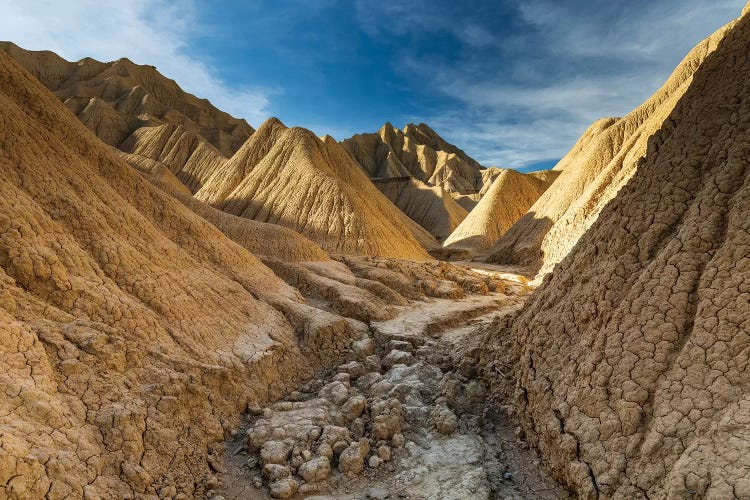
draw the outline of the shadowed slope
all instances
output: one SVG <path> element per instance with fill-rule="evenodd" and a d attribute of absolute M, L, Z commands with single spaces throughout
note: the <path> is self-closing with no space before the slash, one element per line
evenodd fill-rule
<path fill-rule="evenodd" d="M 508 329 L 501 328 L 486 343 L 497 348 L 486 357 L 493 363 L 514 363 L 517 401 L 529 440 L 541 450 L 544 462 L 582 498 L 745 498 L 750 496 L 750 289 L 750 79 L 750 18 L 747 14 L 719 40 L 716 50 L 706 57 L 657 131 L 648 140 L 645 157 L 634 174 L 571 251 L 544 281 Z M 493 368 L 491 375 L 501 389 L 504 385 Z"/>
<path fill-rule="evenodd" d="M 228 237 L 248 250 L 255 255 L 267 258 L 279 259 L 289 262 L 306 261 L 326 261 L 331 260 L 327 253 L 314 243 L 295 231 L 276 224 L 268 224 L 232 215 L 214 208 L 192 197 L 191 193 L 174 175 L 166 165 L 156 161 L 118 151 L 119 155 L 132 166 L 145 175 L 150 181 L 168 192 L 191 210 L 211 223 Z"/>
<path fill-rule="evenodd" d="M 495 167 L 489 167 L 481 171 L 482 180 L 481 183 L 481 188 L 477 191 L 470 194 L 461 194 L 453 191 L 451 194 L 455 201 L 470 213 L 489 189 L 496 178 L 506 169 Z"/>
<path fill-rule="evenodd" d="M 558 174 L 554 171 L 544 171 L 525 174 L 506 168 L 495 178 L 488 190 L 476 206 L 444 242 L 444 248 L 466 250 L 472 252 L 479 252 L 488 248 L 500 238 L 529 208 L 549 186 Z"/>
<path fill-rule="evenodd" d="M 390 123 L 386 123 L 376 134 L 358 134 L 340 143 L 359 163 L 370 178 L 385 178 L 411 176 L 432 186 L 438 186 L 450 192 L 465 193 L 475 193 L 482 188 L 482 167 L 461 150 L 443 140 L 425 124 L 409 124 L 402 130 L 394 128 Z"/>
<path fill-rule="evenodd" d="M 224 418 L 242 413 L 247 403 L 275 395 L 303 376 L 309 376 L 320 359 L 315 352 L 300 353 L 300 346 L 325 330 L 335 345 L 350 340 L 351 330 L 342 318 L 304 305 L 298 292 L 284 283 L 260 261 L 172 197 L 151 185 L 90 133 L 52 94 L 4 53 L 0 52 L 0 313 L 0 492 L 0 496 L 13 498 L 66 497 L 118 498 L 156 494 L 163 486 L 192 494 L 208 472 L 206 458 L 212 444 L 222 441 Z"/>
<path fill-rule="evenodd" d="M 127 153 L 154 160 L 166 165 L 191 192 L 195 193 L 206 181 L 226 160 L 216 149 L 202 138 L 180 126 L 167 124 L 151 127 L 142 127 L 131 134 L 124 142 L 119 145 L 119 149 Z"/>
<path fill-rule="evenodd" d="M 530 209 L 528 213 L 505 234 L 491 251 L 489 262 L 528 265 L 544 274 L 565 256 L 595 220 L 603 207 L 635 173 L 646 152 L 648 139 L 663 127 L 667 118 L 692 81 L 693 74 L 726 34 L 726 29 L 721 29 L 694 48 L 679 65 L 664 85 L 649 99 L 622 119 L 608 118 L 595 122 L 553 170 L 562 171 L 553 184 Z"/>
<path fill-rule="evenodd" d="M 410 178 L 400 178 L 372 180 L 376 187 L 406 215 L 432 234 L 439 241 L 444 240 L 468 214 L 466 210 L 455 202 L 451 196 L 440 187 L 431 187 L 416 179 Z"/>
<path fill-rule="evenodd" d="M 125 58 L 105 63 L 88 58 L 75 62 L 69 62 L 49 51 L 27 51 L 10 42 L 0 42 L 0 49 L 8 53 L 59 97 L 74 114 L 101 139 L 108 144 L 117 146 L 140 127 L 167 124 L 182 126 L 185 130 L 203 138 L 220 151 L 223 156 L 231 156 L 254 131 L 244 120 L 235 118 L 215 108 L 209 101 L 185 92 L 172 80 L 165 77 L 152 66 L 138 65 Z"/>
<path fill-rule="evenodd" d="M 240 150 L 210 177 L 196 194 L 197 198 L 225 211 L 239 216 L 289 227 L 310 238 L 329 252 L 355 253 L 422 260 L 429 258 L 423 246 L 437 246 L 433 237 L 403 214 L 379 192 L 339 144 L 328 136 L 321 140 L 310 131 L 299 128 L 287 128 L 275 118 L 265 122 Z"/>

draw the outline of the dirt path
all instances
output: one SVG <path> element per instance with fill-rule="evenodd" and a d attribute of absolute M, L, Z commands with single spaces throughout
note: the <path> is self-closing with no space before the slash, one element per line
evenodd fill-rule
<path fill-rule="evenodd" d="M 461 300 L 433 299 L 408 308 L 392 320 L 370 323 L 370 336 L 355 343 L 350 360 L 320 380 L 311 381 L 285 400 L 262 410 L 258 408 L 227 448 L 226 466 L 221 477 L 225 486 L 216 496 L 227 499 L 282 498 L 338 499 L 395 498 L 421 499 L 564 498 L 568 495 L 545 474 L 536 455 L 516 433 L 505 407 L 491 404 L 485 399 L 487 391 L 470 364 L 462 361 L 466 350 L 479 340 L 481 330 L 497 316 L 509 313 L 521 305 L 523 298 L 494 294 L 467 297 Z"/>

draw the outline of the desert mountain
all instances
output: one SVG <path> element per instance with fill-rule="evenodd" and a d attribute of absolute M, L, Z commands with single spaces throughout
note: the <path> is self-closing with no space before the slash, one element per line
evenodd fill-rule
<path fill-rule="evenodd" d="M 430 186 L 412 177 L 397 177 L 399 178 L 373 179 L 375 186 L 406 215 L 425 229 L 439 241 L 443 241 L 461 222 L 469 213 L 456 202 L 450 194 L 440 187 L 436 186 Z"/>
<path fill-rule="evenodd" d="M 254 131 L 244 120 L 235 118 L 213 106 L 210 102 L 183 91 L 174 81 L 162 75 L 153 66 L 139 65 L 125 58 L 105 63 L 87 58 L 72 63 L 49 51 L 27 51 L 10 42 L 0 42 L 0 49 L 8 53 L 58 96 L 73 113 L 104 142 L 117 147 L 132 133 L 141 127 L 168 124 L 178 126 L 205 139 L 225 156 L 231 156 L 247 139 Z"/>
<path fill-rule="evenodd" d="M 198 198 L 227 210 L 232 214 L 285 226 L 309 236 L 331 251 L 424 259 L 428 256 L 424 249 L 438 246 L 434 237 L 412 220 L 402 214 L 369 183 L 342 148 L 329 138 L 324 142 L 303 129 L 294 129 L 276 142 L 275 120 L 270 120 L 259 138 L 249 139 L 254 130 L 242 120 L 237 120 L 213 107 L 208 101 L 199 99 L 185 92 L 150 66 L 139 66 L 126 59 L 104 64 L 88 58 L 75 63 L 66 61 L 53 53 L 26 51 L 7 41 L 0 46 L 48 86 L 83 123 L 105 142 L 125 153 L 128 163 L 151 170 L 157 165 L 166 166 L 176 179 Z M 164 171 L 158 173 L 177 190 L 182 191 Z M 254 168 L 267 154 L 272 154 L 259 170 Z M 211 186 L 202 189 L 209 178 L 213 179 Z M 256 177 L 244 178 L 252 169 Z M 215 214 L 200 207 L 201 214 Z M 191 208 L 198 206 L 188 201 Z"/>
<path fill-rule="evenodd" d="M 193 192 L 200 188 L 207 174 L 242 145 L 254 131 L 244 120 L 234 118 L 214 107 L 210 102 L 185 92 L 173 81 L 162 75 L 152 66 L 138 65 L 125 58 L 105 63 L 88 58 L 75 62 L 70 62 L 49 51 L 27 51 L 9 42 L 0 42 L 0 49 L 8 53 L 59 97 L 74 114 L 103 141 L 126 152 L 140 155 L 167 164 L 175 175 Z"/>
<path fill-rule="evenodd" d="M 279 259 L 289 262 L 329 261 L 329 255 L 314 243 L 295 231 L 279 225 L 264 223 L 228 214 L 212 207 L 194 198 L 184 184 L 180 182 L 167 166 L 162 163 L 139 156 L 125 153 L 115 149 L 119 156 L 153 183 L 175 197 L 188 208 L 208 221 L 232 240 L 244 247 L 256 256 L 267 259 Z"/>
<path fill-rule="evenodd" d="M 481 183 L 481 187 L 478 191 L 467 194 L 463 194 L 456 192 L 451 192 L 451 195 L 458 204 L 463 207 L 469 212 L 474 209 L 483 196 L 484 196 L 491 186 L 494 180 L 506 169 L 495 167 L 489 167 L 480 171 L 482 178 Z"/>
<path fill-rule="evenodd" d="M 476 206 L 444 242 L 444 247 L 453 250 L 461 250 L 471 253 L 481 252 L 492 246 L 513 224 L 519 220 L 550 185 L 558 175 L 557 171 L 548 170 L 524 174 L 511 169 L 503 169 L 494 179 Z"/>
<path fill-rule="evenodd" d="M 639 165 L 648 154 L 649 138 L 665 126 L 671 112 L 690 86 L 695 72 L 713 51 L 726 34 L 726 30 L 720 30 L 694 48 L 679 65 L 667 81 L 651 98 L 623 118 L 605 118 L 594 123 L 553 169 L 561 172 L 552 189 L 547 190 L 529 210 L 527 214 L 502 237 L 492 250 L 489 261 L 499 263 L 527 265 L 545 274 L 571 250 L 578 240 L 597 218 L 600 211 L 610 201 L 635 173 Z"/>
<path fill-rule="evenodd" d="M 1 362 L 0 479 L 3 497 L 17 498 L 64 497 L 126 497 L 154 490 L 153 479 L 164 485 L 166 479 L 190 492 L 204 469 L 208 443 L 222 438 L 222 418 L 239 413 L 250 400 L 268 397 L 291 380 L 310 373 L 312 366 L 301 353 L 297 331 L 303 319 L 328 315 L 330 325 L 342 321 L 321 310 L 312 315 L 297 293 L 250 253 L 166 193 L 151 185 L 88 131 L 39 81 L 0 51 L 0 271 Z M 285 315 L 301 320 L 293 326 Z"/>
<path fill-rule="evenodd" d="M 343 253 L 356 253 L 423 260 L 429 257 L 424 249 L 438 245 L 429 233 L 403 214 L 384 196 L 380 193 L 341 146 L 329 136 L 320 139 L 307 129 L 288 128 L 275 118 L 264 123 L 235 155 L 214 172 L 195 196 L 199 199 L 230 214 L 289 227 L 310 238 L 328 251 Z"/>
<path fill-rule="evenodd" d="M 442 263 L 416 263 L 349 257 L 336 263 L 310 241 L 288 229 L 226 214 L 194 199 L 164 163 L 117 151 L 103 144 L 52 93 L 4 52 L 0 52 L 0 340 L 0 495 L 4 498 L 70 498 L 205 497 L 218 486 L 213 472 L 222 469 L 223 442 L 248 408 L 261 408 L 321 370 L 339 364 L 356 342 L 369 355 L 373 345 L 365 322 L 389 319 L 412 298 L 439 297 L 459 299 L 466 293 L 485 293 L 505 287 L 497 280 L 469 273 Z M 394 414 L 388 425 L 400 430 L 404 417 Z M 494 297 L 480 297 L 479 305 L 493 303 Z M 377 355 L 373 370 L 381 370 Z M 265 265 L 248 248 L 263 256 Z"/>
<path fill-rule="evenodd" d="M 691 52 L 663 89 L 628 117 L 597 124 L 563 162 L 562 186 L 571 186 L 579 178 L 583 200 L 554 201 L 562 191 L 551 193 L 530 214 L 539 218 L 554 215 L 555 224 L 543 246 L 545 258 L 566 254 L 508 328 L 499 328 L 486 345 L 496 345 L 493 367 L 515 365 L 516 400 L 527 436 L 559 478 L 573 488 L 579 498 L 744 498 L 750 496 L 750 373 L 748 369 L 750 293 L 750 59 L 750 15 L 717 32 Z M 560 237 L 563 227 L 577 236 L 575 246 Z M 509 351 L 516 353 L 513 362 L 504 355 Z M 561 213 L 564 206 L 580 214 Z M 611 181 L 604 187 L 600 173 Z"/>
<path fill-rule="evenodd" d="M 483 187 L 482 166 L 459 149 L 443 140 L 438 134 L 425 124 L 409 124 L 400 131 L 387 122 L 377 133 L 359 134 L 345 140 L 341 143 L 363 168 L 370 178 L 413 177 L 429 185 L 441 187 L 446 191 L 464 194 L 476 193 Z"/>
<path fill-rule="evenodd" d="M 692 50 L 661 89 L 627 116 L 596 121 L 552 171 L 525 174 L 495 168 L 483 169 L 424 125 L 385 129 L 340 142 L 270 119 L 256 131 L 181 91 L 152 69 L 126 61 L 70 63 L 50 53 L 24 51 L 7 42 L 0 51 L 0 498 L 267 498 L 327 497 L 673 499 L 750 497 L 750 3 L 741 16 Z M 545 276 L 538 287 L 504 267 L 477 262 L 454 264 L 430 260 L 426 250 L 437 244 L 429 232 L 449 235 L 444 251 L 487 252 L 497 262 L 529 265 Z"/>

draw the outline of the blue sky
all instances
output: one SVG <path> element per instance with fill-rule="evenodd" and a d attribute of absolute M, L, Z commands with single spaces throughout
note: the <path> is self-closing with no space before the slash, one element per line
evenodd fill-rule
<path fill-rule="evenodd" d="M 106 61 L 126 56 L 141 64 L 152 64 L 187 90 L 258 126 L 266 117 L 277 116 L 288 125 L 298 125 L 342 139 L 359 132 L 375 131 L 387 120 L 398 126 L 422 120 L 483 164 L 527 169 L 550 166 L 562 156 L 591 122 L 600 117 L 624 115 L 655 91 L 693 45 L 739 14 L 746 0 L 650 0 L 614 1 L 546 0 L 466 1 L 269 0 L 225 2 L 142 0 L 0 1 L 0 36 L 29 49 L 50 49 L 73 61 L 87 55 Z"/>

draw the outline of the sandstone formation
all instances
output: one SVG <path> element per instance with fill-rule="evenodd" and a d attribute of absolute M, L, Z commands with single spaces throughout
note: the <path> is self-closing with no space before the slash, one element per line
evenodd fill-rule
<path fill-rule="evenodd" d="M 89 58 L 74 62 L 70 62 L 49 51 L 27 51 L 10 42 L 0 42 L 0 50 L 7 52 L 64 102 L 67 107 L 91 130 L 106 143 L 117 147 L 132 133 L 143 127 L 170 124 L 200 137 L 215 147 L 224 156 L 231 156 L 247 139 L 254 131 L 244 120 L 234 118 L 216 108 L 205 99 L 200 99 L 184 91 L 172 80 L 165 77 L 152 66 L 138 65 L 125 58 L 105 63 Z"/>
<path fill-rule="evenodd" d="M 355 253 L 422 260 L 430 259 L 424 247 L 438 246 L 433 237 L 401 212 L 379 192 L 339 144 L 328 136 L 321 139 L 308 130 L 300 128 L 288 128 L 276 119 L 267 120 L 236 154 L 215 171 L 196 194 L 196 198 L 229 213 L 263 222 L 278 224 L 295 230 L 313 240 L 326 250 L 341 253 Z"/>
<path fill-rule="evenodd" d="M 633 148 L 621 150 L 621 141 L 609 142 L 619 159 L 587 159 L 640 165 L 570 252 L 547 277 L 508 328 L 499 326 L 485 345 L 494 345 L 487 369 L 501 391 L 503 385 L 498 372 L 506 362 L 516 367 L 509 377 L 517 380 L 516 402 L 529 441 L 538 448 L 550 469 L 582 498 L 750 498 L 750 335 L 750 81 L 750 16 L 744 15 L 694 50 L 659 94 L 627 119 L 609 124 L 589 143 L 596 145 L 620 137 Z M 574 152 L 559 180 L 579 166 L 574 158 L 603 155 L 600 148 Z M 638 116 L 645 123 L 657 116 L 657 123 L 637 132 Z M 668 111 L 657 103 L 669 103 Z"/>
<path fill-rule="evenodd" d="M 110 498 L 326 498 L 587 498 L 750 498 L 750 79 L 750 3 L 741 17 L 696 46 L 657 93 L 628 116 L 596 121 L 552 171 L 527 174 L 496 168 L 485 169 L 423 124 L 359 135 L 341 143 L 270 119 L 257 130 L 183 91 L 152 68 L 129 62 L 66 61 L 51 53 L 26 51 L 4 41 L 0 49 L 0 499 Z M 478 262 L 449 263 L 431 260 L 428 252 L 455 257 L 489 253 L 490 261 L 524 266 L 544 277 L 537 289 L 509 269 Z"/>
<path fill-rule="evenodd" d="M 373 179 L 373 182 L 378 189 L 405 214 L 426 230 L 439 241 L 443 241 L 461 222 L 469 214 L 442 187 L 430 186 L 412 177 L 401 177 L 399 178 Z"/>
<path fill-rule="evenodd" d="M 510 169 L 504 169 L 492 182 L 489 188 L 477 205 L 443 243 L 443 247 L 451 251 L 463 251 L 471 254 L 483 251 L 491 246 L 516 222 L 526 213 L 529 208 L 545 191 L 558 175 L 556 171 L 542 171 L 526 174 Z"/>
<path fill-rule="evenodd" d="M 605 118 L 594 123 L 553 170 L 561 171 L 551 189 L 547 190 L 528 211 L 497 243 L 490 253 L 489 261 L 503 264 L 526 265 L 544 275 L 570 251 L 585 232 L 596 220 L 601 210 L 619 191 L 635 173 L 647 154 L 648 139 L 668 125 L 667 118 L 690 86 L 695 72 L 715 49 L 728 31 L 724 27 L 699 44 L 686 56 L 663 86 L 650 98 L 623 118 Z"/>
<path fill-rule="evenodd" d="M 297 378 L 312 373 L 312 361 L 302 354 L 297 329 L 284 315 L 315 318 L 321 327 L 309 330 L 310 339 L 336 324 L 341 343 L 356 332 L 338 317 L 306 306 L 299 295 L 248 252 L 164 192 L 150 185 L 95 137 L 31 75 L 4 53 L 0 54 L 0 192 L 0 256 L 2 357 L 0 439 L 0 495 L 9 498 L 126 497 L 176 487 L 188 494 L 203 481 L 210 444 L 223 439 L 222 419 L 239 413 L 249 401 L 276 395 Z"/>
<path fill-rule="evenodd" d="M 503 293 L 503 282 L 443 264 L 415 263 L 343 257 L 341 262 L 331 261 L 309 241 L 291 231 L 222 213 L 190 197 L 171 171 L 158 162 L 116 152 L 97 139 L 43 85 L 5 54 L 0 52 L 0 306 L 2 347 L 0 385 L 0 496 L 10 498 L 109 498 L 202 496 L 220 486 L 215 474 L 222 469 L 223 442 L 246 410 L 252 412 L 322 368 L 335 365 L 348 352 L 369 342 L 366 321 L 387 319 L 414 297 L 462 297 L 466 294 Z M 299 485 L 281 466 L 266 471 L 276 495 L 291 495 Z M 312 479 L 323 478 L 325 466 L 316 462 L 299 472 Z M 299 289 L 291 287 L 246 249 L 251 247 Z M 357 403 L 344 405 L 349 415 L 357 412 Z"/>
<path fill-rule="evenodd" d="M 465 194 L 476 193 L 482 188 L 483 178 L 482 173 L 483 167 L 461 150 L 445 141 L 435 132 L 425 124 L 409 124 L 402 130 L 394 128 L 390 123 L 386 123 L 377 133 L 355 135 L 341 143 L 352 156 L 362 167 L 369 177 L 377 179 L 399 177 L 412 177 L 429 185 L 442 187 L 445 191 Z"/>
<path fill-rule="evenodd" d="M 195 199 L 187 188 L 182 184 L 165 164 L 138 156 L 117 151 L 119 156 L 139 171 L 154 184 L 171 194 L 191 210 L 205 219 L 231 239 L 257 256 L 294 262 L 301 261 L 327 261 L 331 259 L 327 253 L 314 243 L 295 231 L 279 225 L 264 223 L 228 214 Z"/>
<path fill-rule="evenodd" d="M 482 179 L 481 184 L 481 188 L 477 191 L 470 194 L 463 194 L 456 192 L 451 192 L 451 195 L 458 204 L 463 207 L 469 212 L 474 208 L 489 189 L 496 178 L 506 169 L 495 167 L 490 167 L 481 171 Z"/>
<path fill-rule="evenodd" d="M 218 150 L 201 137 L 187 130 L 183 127 L 170 124 L 156 126 L 142 127 L 135 131 L 117 147 L 122 151 L 143 158 L 157 161 L 168 166 L 171 172 L 193 193 L 200 189 L 210 176 L 225 163 L 226 159 Z"/>
<path fill-rule="evenodd" d="M 73 64 L 50 52 L 26 51 L 7 41 L 0 46 L 36 76 L 66 104 L 100 139 L 125 153 L 127 163 L 150 172 L 156 167 L 162 180 L 183 191 L 161 167 L 166 166 L 176 179 L 198 198 L 235 215 L 289 227 L 313 239 L 329 251 L 422 259 L 430 258 L 426 250 L 439 245 L 429 232 L 401 213 L 369 183 L 343 149 L 330 138 L 318 139 L 311 132 L 296 128 L 284 134 L 277 134 L 284 126 L 274 119 L 269 120 L 259 136 L 248 140 L 253 131 L 243 120 L 238 120 L 185 92 L 150 66 L 138 66 L 126 59 L 104 64 L 88 58 Z M 203 215 L 210 214 L 214 223 L 219 215 L 183 197 L 184 201 Z M 254 231 L 261 229 L 280 234 L 275 228 L 255 224 Z M 285 255 L 303 255 L 288 246 Z M 265 159 L 259 169 L 253 169 Z"/>
<path fill-rule="evenodd" d="M 77 62 L 69 62 L 49 51 L 27 51 L 9 42 L 0 42 L 0 49 L 7 52 L 59 97 L 80 120 L 104 142 L 121 150 L 164 163 L 193 192 L 198 190 L 208 175 L 237 150 L 254 131 L 244 120 L 236 119 L 212 106 L 208 101 L 184 92 L 175 82 L 163 76 L 152 66 L 137 65 L 125 58 L 105 64 L 87 57 Z"/>

